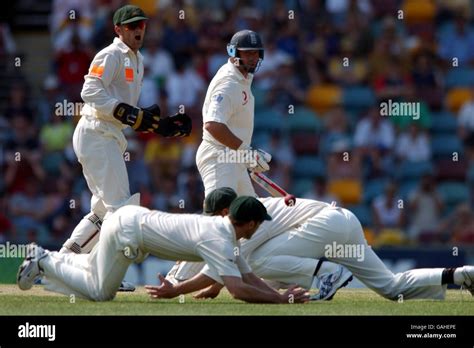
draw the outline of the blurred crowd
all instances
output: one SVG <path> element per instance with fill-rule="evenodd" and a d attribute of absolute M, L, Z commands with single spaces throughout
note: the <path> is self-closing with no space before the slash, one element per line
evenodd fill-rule
<path fill-rule="evenodd" d="M 262 34 L 266 56 L 253 84 L 256 101 L 254 144 L 274 155 L 268 176 L 298 196 L 337 203 L 354 211 L 363 224 L 369 242 L 379 245 L 432 244 L 441 243 L 474 244 L 474 60 L 474 2 L 470 0 L 221 0 L 155 1 L 129 1 L 142 7 L 149 16 L 144 46 L 145 74 L 139 105 L 144 107 L 157 103 L 165 114 L 173 114 L 182 104 L 193 119 L 193 135 L 185 139 L 168 139 L 126 131 L 129 144 L 125 157 L 129 172 L 130 192 L 141 192 L 142 204 L 150 208 L 176 212 L 198 212 L 202 210 L 203 186 L 193 158 L 201 139 L 201 107 L 208 84 L 218 69 L 227 60 L 226 45 L 237 30 L 249 28 Z M 59 246 L 89 209 L 90 194 L 72 149 L 72 135 L 78 115 L 74 112 L 58 115 L 56 103 L 81 102 L 80 91 L 92 57 L 113 40 L 112 14 L 124 1 L 110 0 L 53 0 L 51 9 L 50 34 L 52 47 L 49 76 L 42 82 L 40 97 L 29 98 L 32 81 L 18 79 L 10 86 L 7 106 L 0 113 L 0 193 L 0 240 L 28 241 L 37 240 L 46 245 Z M 418 104 L 419 112 L 381 117 L 381 102 L 410 103 Z M 17 48 L 7 24 L 0 24 L 0 59 L 13 54 Z M 259 195 L 268 195 L 257 188 Z"/>

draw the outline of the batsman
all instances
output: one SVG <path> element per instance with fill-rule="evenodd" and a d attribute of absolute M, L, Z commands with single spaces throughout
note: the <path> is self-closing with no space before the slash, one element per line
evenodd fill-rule
<path fill-rule="evenodd" d="M 249 30 L 241 30 L 234 34 L 227 46 L 228 62 L 221 67 L 212 80 L 207 91 L 202 111 L 203 117 L 203 138 L 196 155 L 196 164 L 205 187 L 205 196 L 217 188 L 230 187 L 239 195 L 256 196 L 248 171 L 257 172 L 263 172 L 269 170 L 271 155 L 260 149 L 253 149 L 251 145 L 254 123 L 254 98 L 251 89 L 254 74 L 259 68 L 264 58 L 264 49 L 261 37 L 256 32 Z M 167 277 L 170 281 L 187 279 L 197 273 L 202 267 L 202 263 L 178 263 L 172 268 Z M 234 152 L 234 156 L 225 156 L 230 152 Z M 227 160 L 232 158 L 236 161 Z"/>
<path fill-rule="evenodd" d="M 127 5 L 116 10 L 113 17 L 114 31 L 117 36 L 110 45 L 99 52 L 92 61 L 81 92 L 81 96 L 85 103 L 81 111 L 81 117 L 73 136 L 73 147 L 92 195 L 90 212 L 79 223 L 63 246 L 60 252 L 89 253 L 98 241 L 102 222 L 109 215 L 122 206 L 129 204 L 139 204 L 139 192 L 131 196 L 127 171 L 123 156 L 127 146 L 127 142 L 122 130 L 128 126 L 137 132 L 152 132 L 165 137 L 188 136 L 192 130 L 191 119 L 185 114 L 178 114 L 168 117 L 163 117 L 157 104 L 141 109 L 136 106 L 141 90 L 144 71 L 143 58 L 139 50 L 142 45 L 146 29 L 147 17 L 141 8 L 131 5 Z"/>

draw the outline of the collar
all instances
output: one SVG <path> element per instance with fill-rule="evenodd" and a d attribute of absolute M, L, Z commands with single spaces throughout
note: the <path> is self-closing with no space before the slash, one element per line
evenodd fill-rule
<path fill-rule="evenodd" d="M 125 54 L 129 52 L 127 51 L 131 51 L 130 47 L 127 46 L 120 38 L 116 37 L 115 37 L 113 41 L 113 44 L 117 46 L 121 52 Z"/>
<path fill-rule="evenodd" d="M 251 83 L 253 78 L 253 74 L 249 73 L 247 78 L 244 77 L 244 76 L 236 66 L 231 62 L 230 58 L 229 57 L 227 64 L 228 65 L 228 69 L 232 75 L 236 77 L 239 82 L 250 83 Z"/>

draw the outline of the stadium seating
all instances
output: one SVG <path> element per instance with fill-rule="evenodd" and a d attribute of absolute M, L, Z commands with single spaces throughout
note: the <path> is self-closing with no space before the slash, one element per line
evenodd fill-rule
<path fill-rule="evenodd" d="M 461 159 L 458 161 L 454 161 L 450 158 L 444 158 L 446 159 L 441 159 L 436 162 L 436 174 L 438 181 L 445 181 L 449 180 L 454 181 L 463 181 L 466 179 L 467 167 L 467 160 Z"/>
<path fill-rule="evenodd" d="M 293 183 L 291 190 L 292 193 L 298 197 L 302 197 L 303 196 L 309 192 L 312 191 L 313 185 L 313 181 L 310 179 L 295 179 Z"/>
<path fill-rule="evenodd" d="M 402 9 L 404 14 L 404 19 L 410 24 L 432 21 L 436 13 L 436 6 L 433 0 L 405 0 L 402 5 Z"/>
<path fill-rule="evenodd" d="M 380 194 L 382 192 L 383 192 L 385 187 L 389 181 L 389 179 L 387 178 L 375 178 L 377 179 L 368 180 L 364 185 L 363 201 L 368 204 L 370 204 L 374 198 Z"/>
<path fill-rule="evenodd" d="M 284 122 L 283 117 L 278 111 L 271 108 L 267 108 L 255 113 L 254 124 L 254 131 L 267 131 L 280 130 L 284 128 Z"/>
<path fill-rule="evenodd" d="M 425 174 L 432 173 L 434 168 L 432 163 L 430 161 L 416 162 L 404 161 L 397 166 L 396 172 L 396 176 L 398 180 L 410 180 L 419 178 Z"/>
<path fill-rule="evenodd" d="M 474 81 L 474 69 L 467 68 L 461 67 L 452 67 L 448 72 L 445 79 L 445 84 L 447 88 L 460 87 L 467 87 L 471 86 Z"/>
<path fill-rule="evenodd" d="M 331 108 L 341 104 L 342 100 L 342 92 L 341 88 L 336 85 L 328 84 L 326 85 L 318 85 L 310 87 L 307 93 L 307 105 L 311 107 L 315 111 L 318 113 L 323 113 Z"/>
<path fill-rule="evenodd" d="M 457 120 L 453 114 L 449 112 L 445 111 L 441 111 L 439 112 L 435 112 L 431 114 L 432 120 L 430 129 L 431 133 L 436 135 L 443 134 L 455 134 L 457 127 Z"/>
<path fill-rule="evenodd" d="M 457 87 L 452 89 L 446 94 L 445 103 L 448 109 L 452 112 L 457 113 L 461 106 L 468 101 L 471 97 L 471 93 L 470 89 L 463 87 Z"/>
<path fill-rule="evenodd" d="M 309 109 L 304 107 L 296 107 L 294 114 L 290 114 L 286 120 L 288 124 L 287 126 L 290 132 L 299 131 L 318 132 L 321 128 L 321 122 L 316 113 Z"/>
<path fill-rule="evenodd" d="M 252 88 L 252 94 L 254 95 L 255 103 L 255 112 L 258 112 L 264 109 L 266 105 L 267 92 L 264 90 L 257 87 L 253 87 L 255 88 Z"/>
<path fill-rule="evenodd" d="M 357 180 L 353 179 L 338 179 L 329 181 L 328 188 L 328 192 L 334 195 L 344 204 L 359 204 L 362 200 L 362 194 L 363 190 L 361 182 Z"/>
<path fill-rule="evenodd" d="M 432 148 L 432 154 L 435 159 L 438 159 L 444 157 L 452 157 L 453 153 L 457 153 L 459 157 L 463 152 L 463 148 L 461 140 L 455 135 L 438 135 L 433 137 L 431 142 Z"/>
<path fill-rule="evenodd" d="M 376 100 L 374 93 L 371 88 L 364 86 L 356 86 L 354 87 L 349 87 L 344 89 L 342 93 L 342 101 L 344 106 L 351 110 L 367 109 L 375 104 Z"/>
<path fill-rule="evenodd" d="M 326 176 L 326 166 L 324 162 L 321 158 L 312 156 L 302 156 L 297 158 L 293 167 L 293 174 L 295 178 L 300 178 L 313 179 L 319 176 Z"/>
<path fill-rule="evenodd" d="M 371 226 L 372 224 L 372 215 L 371 210 L 367 205 L 363 204 L 360 204 L 356 205 L 349 205 L 344 208 L 346 208 L 351 211 L 356 215 L 360 222 L 362 226 Z"/>
<path fill-rule="evenodd" d="M 451 205 L 455 206 L 461 203 L 469 201 L 469 188 L 467 184 L 456 182 L 443 182 L 438 185 L 438 191 L 442 197 L 443 201 L 446 205 Z"/>

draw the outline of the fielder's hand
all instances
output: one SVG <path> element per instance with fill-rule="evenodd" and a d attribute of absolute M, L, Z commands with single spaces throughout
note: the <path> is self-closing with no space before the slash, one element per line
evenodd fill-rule
<path fill-rule="evenodd" d="M 187 136 L 191 133 L 192 127 L 192 121 L 188 115 L 184 113 L 177 113 L 177 114 L 161 119 L 159 126 L 155 131 L 157 133 L 165 137 L 182 137 Z"/>
<path fill-rule="evenodd" d="M 239 148 L 239 150 L 243 150 L 248 151 L 252 155 L 248 156 L 250 160 L 245 163 L 247 167 L 250 171 L 259 173 L 264 172 L 269 170 L 270 168 L 268 163 L 271 161 L 272 157 L 270 154 L 260 149 L 253 149 L 248 146 L 243 148 Z"/>
<path fill-rule="evenodd" d="M 282 294 L 282 299 L 281 303 L 305 303 L 309 301 L 310 297 L 310 295 L 308 291 L 296 285 L 292 285 L 285 293 Z"/>
<path fill-rule="evenodd" d="M 174 285 L 170 282 L 164 277 L 160 274 L 158 274 L 158 277 L 161 283 L 159 286 L 154 286 L 146 285 L 145 288 L 147 292 L 150 296 L 153 299 L 164 298 L 168 298 L 168 299 L 176 297 L 178 295 L 175 290 Z"/>
<path fill-rule="evenodd" d="M 202 290 L 201 290 L 194 295 L 193 294 L 193 298 L 198 299 L 206 299 L 210 298 L 213 299 L 218 296 L 223 286 L 218 283 L 216 283 Z"/>
<path fill-rule="evenodd" d="M 130 105 L 125 103 L 118 104 L 113 113 L 114 117 L 124 124 L 131 126 L 135 131 L 142 132 L 152 132 L 159 128 L 160 124 L 160 108 L 155 104 L 149 107 L 141 109 Z"/>

